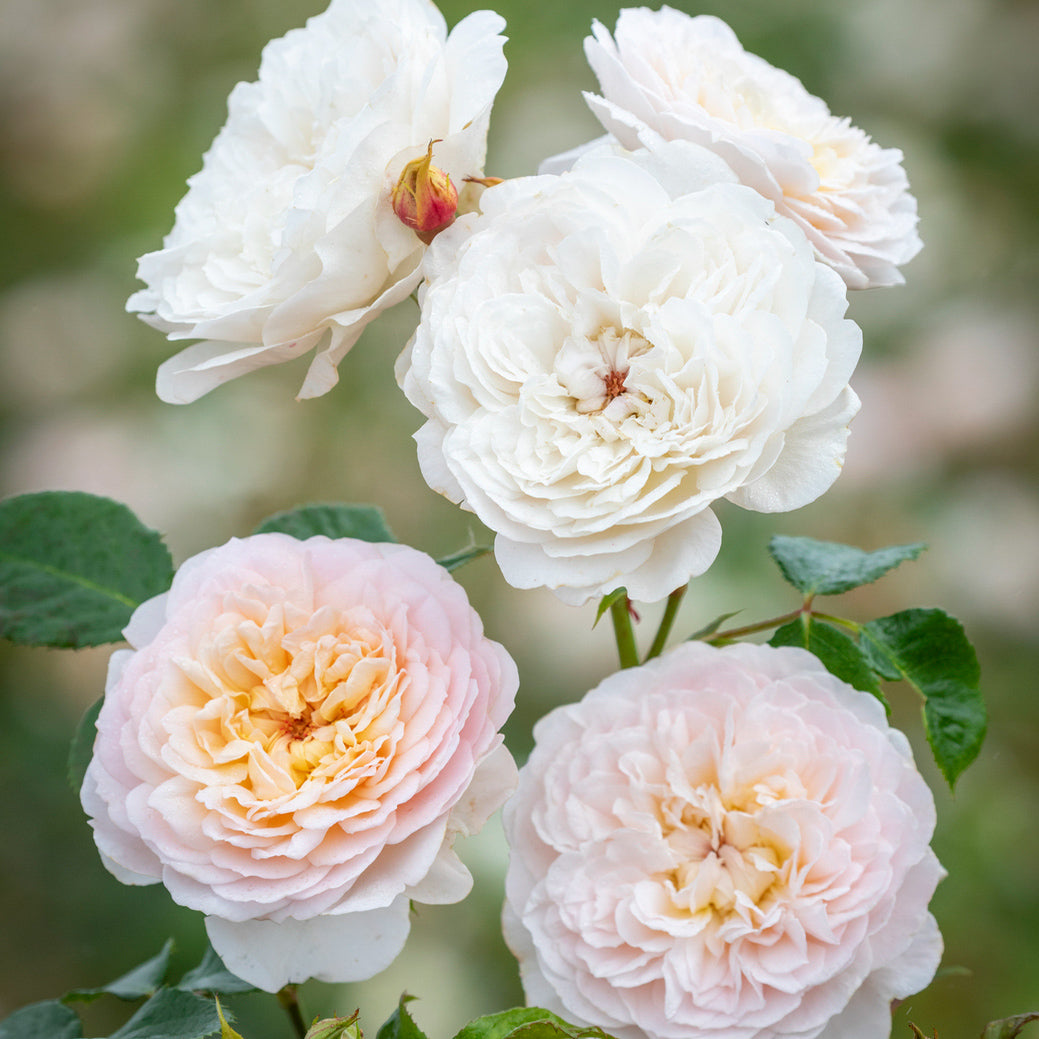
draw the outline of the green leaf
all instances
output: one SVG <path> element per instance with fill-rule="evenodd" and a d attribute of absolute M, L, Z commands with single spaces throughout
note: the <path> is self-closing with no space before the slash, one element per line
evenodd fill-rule
<path fill-rule="evenodd" d="M 428 1039 L 415 1022 L 406 1008 L 406 1004 L 415 998 L 404 993 L 401 997 L 397 1008 L 387 1021 L 382 1025 L 378 1031 L 376 1039 Z"/>
<path fill-rule="evenodd" d="M 80 1020 L 74 1011 L 55 1000 L 47 1000 L 20 1008 L 0 1023 L 0 1039 L 82 1039 L 83 1034 Z"/>
<path fill-rule="evenodd" d="M 1015 1039 L 1024 1027 L 1031 1022 L 1039 1021 L 1039 1012 L 1030 1012 L 990 1022 L 986 1027 L 982 1035 L 982 1039 Z"/>
<path fill-rule="evenodd" d="M 545 1018 L 520 1026 L 509 1033 L 511 1039 L 611 1039 L 608 1033 L 599 1028 L 573 1025 Z"/>
<path fill-rule="evenodd" d="M 472 546 L 445 557 L 437 561 L 439 565 L 452 572 L 469 562 L 493 552 L 492 546 Z"/>
<path fill-rule="evenodd" d="M 888 708 L 887 703 L 876 677 L 865 656 L 855 640 L 835 626 L 802 613 L 797 619 L 777 629 L 769 643 L 773 646 L 794 646 L 806 649 L 815 655 L 829 672 L 856 688 L 874 695 Z"/>
<path fill-rule="evenodd" d="M 958 777 L 978 754 L 987 728 L 987 715 L 982 695 L 978 687 L 980 672 L 975 652 L 958 621 L 938 609 L 910 609 L 867 623 L 861 630 L 861 644 L 875 671 L 908 681 L 924 698 L 924 722 L 928 740 L 937 763 L 951 789 Z"/>
<path fill-rule="evenodd" d="M 118 641 L 135 607 L 168 589 L 174 573 L 169 553 L 158 534 L 146 528 L 124 504 L 80 492 L 41 492 L 0 501 L 0 635 L 23 644 L 76 648 Z"/>
<path fill-rule="evenodd" d="M 156 955 L 110 983 L 97 988 L 72 990 L 63 997 L 63 1001 L 80 1001 L 89 1002 L 103 995 L 111 995 L 123 1000 L 134 1001 L 149 996 L 160 988 L 165 977 L 173 947 L 173 940 L 168 938 L 161 951 Z"/>
<path fill-rule="evenodd" d="M 622 587 L 616 589 L 604 597 L 599 604 L 595 620 L 593 623 L 593 629 L 607 612 L 611 609 L 614 604 L 619 601 L 627 598 L 626 588 Z"/>
<path fill-rule="evenodd" d="M 79 794 L 86 771 L 91 759 L 96 732 L 96 722 L 104 700 L 102 695 L 84 713 L 78 725 L 70 746 L 67 764 L 67 779 L 74 793 Z"/>
<path fill-rule="evenodd" d="M 208 946 L 200 964 L 185 974 L 175 988 L 187 991 L 202 991 L 225 995 L 256 991 L 254 986 L 229 972 L 213 948 Z"/>
<path fill-rule="evenodd" d="M 890 547 L 868 552 L 849 546 L 807 538 L 775 536 L 770 541 L 768 549 L 787 581 L 807 597 L 838 594 L 874 581 L 904 561 L 917 558 L 926 547 L 923 543 L 917 543 Z"/>
<path fill-rule="evenodd" d="M 927 699 L 924 708 L 924 719 L 928 740 L 935 758 L 951 789 L 956 780 L 975 759 L 980 751 L 987 729 L 987 711 L 980 690 L 955 681 L 931 684 L 926 691 Z"/>
<path fill-rule="evenodd" d="M 221 1016 L 214 1001 L 178 989 L 162 988 L 137 1011 L 126 1024 L 111 1035 L 108 1039 L 203 1039 L 221 1030 Z"/>
<path fill-rule="evenodd" d="M 253 533 L 280 532 L 301 540 L 320 535 L 332 538 L 351 538 L 371 542 L 395 542 L 396 540 L 385 519 L 383 512 L 375 506 L 326 504 L 322 505 L 308 505 L 276 514 L 264 520 Z"/>
<path fill-rule="evenodd" d="M 571 1025 L 550 1011 L 537 1007 L 519 1007 L 476 1019 L 468 1024 L 456 1035 L 455 1039 L 611 1039 L 602 1029 Z"/>
<path fill-rule="evenodd" d="M 529 1023 L 547 1019 L 563 1024 L 562 1020 L 550 1012 L 537 1007 L 518 1007 L 475 1019 L 463 1027 L 453 1039 L 504 1039 L 518 1027 Z"/>

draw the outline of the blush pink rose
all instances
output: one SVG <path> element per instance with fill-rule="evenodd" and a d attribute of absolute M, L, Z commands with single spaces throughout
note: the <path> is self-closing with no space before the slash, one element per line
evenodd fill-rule
<path fill-rule="evenodd" d="M 536 745 L 505 814 L 512 855 L 507 880 L 505 938 L 518 958 L 528 1001 L 625 1039 L 811 1039 L 877 1039 L 890 1033 L 890 1001 L 916 992 L 932 979 L 941 955 L 942 941 L 927 905 L 943 871 L 929 845 L 935 822 L 934 802 L 902 734 L 889 727 L 880 702 L 836 679 L 804 650 L 740 644 L 720 649 L 690 642 L 646 665 L 614 674 L 579 703 L 553 711 L 535 729 Z"/>
<path fill-rule="evenodd" d="M 182 565 L 169 592 L 139 606 L 124 633 L 132 648 L 114 653 L 82 797 L 105 867 L 130 885 L 163 882 L 176 902 L 205 913 L 209 938 L 231 972 L 270 992 L 312 976 L 331 981 L 361 980 L 381 971 L 399 954 L 409 930 L 409 900 L 449 904 L 467 895 L 472 878 L 451 849 L 454 837 L 474 832 L 503 801 L 515 783 L 515 768 L 498 731 L 512 709 L 518 681 L 515 666 L 503 647 L 487 638 L 461 587 L 426 555 L 403 545 L 261 534 L 206 551 Z"/>

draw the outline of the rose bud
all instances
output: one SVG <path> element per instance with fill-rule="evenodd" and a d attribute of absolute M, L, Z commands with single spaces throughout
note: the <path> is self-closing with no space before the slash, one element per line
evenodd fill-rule
<path fill-rule="evenodd" d="M 315 1020 L 303 1039 L 361 1039 L 362 1035 L 361 1029 L 357 1023 L 358 1014 L 356 1013 L 348 1019 L 339 1017 Z"/>
<path fill-rule="evenodd" d="M 426 155 L 408 163 L 404 168 L 393 191 L 392 204 L 397 217 L 407 226 L 413 229 L 421 240 L 428 244 L 437 233 L 451 224 L 455 218 L 458 205 L 458 193 L 447 173 L 432 164 L 433 145 L 438 141 L 430 141 Z"/>

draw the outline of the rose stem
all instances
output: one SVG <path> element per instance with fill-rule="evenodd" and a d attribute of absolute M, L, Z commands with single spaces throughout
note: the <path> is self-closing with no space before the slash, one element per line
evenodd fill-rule
<path fill-rule="evenodd" d="M 685 585 L 671 592 L 667 600 L 665 610 L 655 637 L 646 657 L 647 661 L 657 656 L 663 651 L 677 615 L 678 609 L 689 585 Z"/>
<path fill-rule="evenodd" d="M 611 604 L 610 608 L 618 650 L 620 665 L 621 669 L 638 666 L 639 662 L 630 612 L 630 601 L 627 596 L 622 596 Z"/>
<path fill-rule="evenodd" d="M 800 608 L 788 613 L 763 621 L 740 627 L 712 633 L 704 637 L 704 641 L 710 644 L 716 644 L 735 639 L 748 635 L 778 627 L 793 620 L 806 613 L 814 616 L 810 609 Z"/>
<path fill-rule="evenodd" d="M 293 984 L 287 984 L 277 994 L 277 999 L 288 1015 L 292 1023 L 297 1036 L 301 1039 L 305 1039 L 307 1028 L 303 1018 L 298 998 L 297 985 Z"/>

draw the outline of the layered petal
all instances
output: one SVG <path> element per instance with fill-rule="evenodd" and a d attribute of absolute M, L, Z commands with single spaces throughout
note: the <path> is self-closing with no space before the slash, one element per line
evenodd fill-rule
<path fill-rule="evenodd" d="M 691 141 L 716 153 L 742 182 L 773 201 L 777 211 L 797 223 L 811 241 L 818 258 L 836 270 L 851 289 L 902 283 L 899 268 L 920 251 L 916 201 L 910 192 L 900 150 L 881 148 L 849 121 L 832 115 L 823 101 L 809 93 L 795 77 L 744 51 L 729 26 L 710 15 L 691 16 L 666 6 L 656 11 L 640 8 L 621 10 L 613 36 L 597 21 L 585 43 L 587 59 L 598 77 L 601 94 L 585 93 L 587 102 L 604 127 L 627 148 L 651 147 L 657 139 Z"/>
<path fill-rule="evenodd" d="M 427 0 L 393 0 L 374 6 L 362 0 L 334 0 L 327 10 L 265 48 L 257 82 L 239 84 L 229 97 L 228 118 L 176 209 L 176 222 L 160 250 L 140 257 L 138 275 L 146 287 L 132 296 L 127 307 L 174 340 L 202 339 L 162 365 L 157 382 L 158 395 L 170 403 L 187 403 L 242 374 L 317 350 L 299 396 L 310 397 L 326 393 L 337 381 L 337 365 L 374 317 L 416 289 L 425 244 L 393 214 L 392 193 L 404 167 L 435 142 L 435 164 L 457 183 L 482 174 L 491 104 L 505 74 L 501 17 L 485 10 L 468 16 L 448 35 L 441 13 Z"/>
<path fill-rule="evenodd" d="M 516 771 L 498 732 L 511 710 L 518 682 L 514 664 L 501 646 L 487 639 L 461 588 L 427 556 L 405 546 L 264 533 L 202 553 L 183 564 L 168 593 L 139 607 L 126 631 L 134 650 L 115 653 L 82 796 L 105 865 L 125 883 L 163 883 L 177 902 L 205 913 L 212 940 L 232 970 L 261 987 L 274 989 L 309 976 L 351 981 L 377 972 L 396 955 L 407 934 L 409 899 L 443 903 L 465 898 L 472 879 L 451 848 L 456 835 L 474 833 L 509 795 Z"/>
<path fill-rule="evenodd" d="M 757 193 L 736 183 L 714 156 L 686 141 L 626 155 L 608 147 L 584 154 L 569 172 L 510 181 L 484 193 L 481 214 L 465 216 L 437 238 L 427 258 L 420 325 L 397 367 L 398 382 L 428 420 L 416 435 L 421 469 L 430 486 L 472 511 L 497 534 L 495 553 L 507 581 L 518 587 L 548 586 L 567 602 L 579 603 L 624 585 L 634 597 L 656 601 L 708 568 L 720 547 L 720 528 L 710 506 L 723 497 L 767 512 L 799 507 L 824 492 L 838 475 L 857 400 L 847 384 L 862 344 L 858 326 L 843 317 L 848 302 L 842 281 L 816 260 L 804 235 Z"/>
<path fill-rule="evenodd" d="M 610 677 L 577 704 L 552 711 L 535 728 L 536 744 L 504 816 L 511 851 L 504 922 L 506 941 L 519 960 L 527 1001 L 624 1039 L 815 1039 L 874 1039 L 890 1030 L 890 1004 L 926 986 L 937 968 L 943 944 L 927 905 L 943 872 L 928 844 L 936 822 L 933 800 L 900 733 L 890 729 L 880 702 L 834 678 L 806 651 L 741 644 L 720 649 L 689 642 L 661 658 Z"/>

